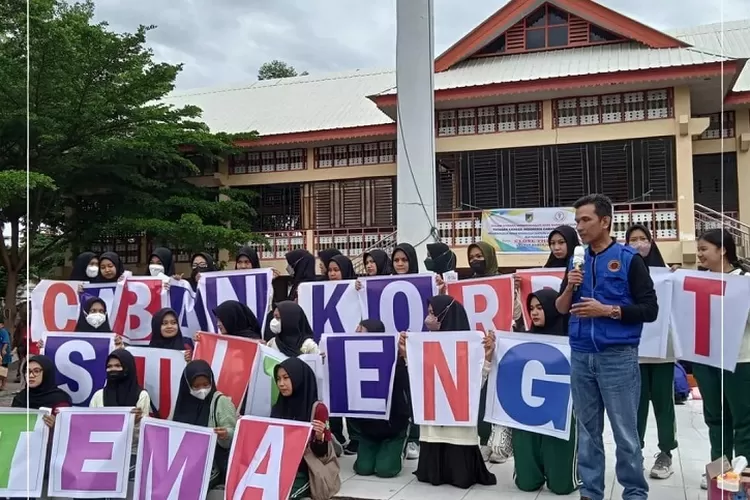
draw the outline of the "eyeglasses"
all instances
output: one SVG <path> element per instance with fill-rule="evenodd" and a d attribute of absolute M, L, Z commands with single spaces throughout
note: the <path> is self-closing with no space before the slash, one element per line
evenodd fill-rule
<path fill-rule="evenodd" d="M 43 369 L 39 368 L 34 368 L 36 369 L 29 369 L 28 371 L 29 375 L 37 376 L 43 373 Z"/>

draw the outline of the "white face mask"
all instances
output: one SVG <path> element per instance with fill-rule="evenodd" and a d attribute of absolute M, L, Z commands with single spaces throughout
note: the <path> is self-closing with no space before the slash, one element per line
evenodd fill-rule
<path fill-rule="evenodd" d="M 200 400 L 205 400 L 205 399 L 210 392 L 211 388 L 204 388 L 196 390 L 191 388 L 190 390 L 190 394 L 194 397 Z"/>
<path fill-rule="evenodd" d="M 95 313 L 90 313 L 86 316 L 86 320 L 88 324 L 95 328 L 97 328 L 103 324 L 106 320 L 106 314 L 102 313 L 94 312 Z"/>
<path fill-rule="evenodd" d="M 273 318 L 270 322 L 269 327 L 272 333 L 276 335 L 280 333 L 281 331 L 281 322 L 278 318 Z"/>
<path fill-rule="evenodd" d="M 86 269 L 86 273 L 87 277 L 92 278 L 94 278 L 98 276 L 99 272 L 99 267 L 97 266 L 88 266 Z"/>
<path fill-rule="evenodd" d="M 150 264 L 149 267 L 149 271 L 151 276 L 157 276 L 160 274 L 164 273 L 164 268 L 162 265 L 158 264 Z"/>

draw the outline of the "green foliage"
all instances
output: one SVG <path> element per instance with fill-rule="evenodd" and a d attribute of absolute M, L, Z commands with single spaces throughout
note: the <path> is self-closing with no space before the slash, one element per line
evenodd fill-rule
<path fill-rule="evenodd" d="M 10 248 L 0 247 L 0 264 L 13 284 L 26 263 L 24 244 L 30 245 L 31 261 L 55 259 L 56 252 L 71 245 L 74 251 L 85 248 L 99 238 L 123 231 L 152 234 L 183 248 L 205 247 L 205 242 L 229 248 L 254 239 L 249 221 L 254 214 L 245 195 L 226 191 L 233 201 L 219 201 L 218 189 L 199 188 L 188 182 L 206 162 L 217 162 L 225 154 L 235 149 L 228 134 L 212 133 L 200 119 L 201 110 L 193 105 L 178 108 L 164 103 L 163 98 L 172 91 L 181 66 L 156 62 L 145 38 L 153 26 L 141 26 L 133 33 L 115 33 L 104 23 L 93 22 L 93 2 L 69 3 L 62 0 L 29 0 L 30 51 L 28 89 L 28 161 L 27 154 L 26 1 L 4 0 L 0 4 L 0 223 L 14 227 L 17 236 Z M 26 197 L 26 163 L 30 166 L 30 197 Z M 250 139 L 258 136 L 250 131 L 242 135 Z"/>
<path fill-rule="evenodd" d="M 296 69 L 290 65 L 282 61 L 277 60 L 273 60 L 265 63 L 259 68 L 258 75 L 258 80 L 277 79 L 308 75 L 308 72 L 297 73 Z"/>

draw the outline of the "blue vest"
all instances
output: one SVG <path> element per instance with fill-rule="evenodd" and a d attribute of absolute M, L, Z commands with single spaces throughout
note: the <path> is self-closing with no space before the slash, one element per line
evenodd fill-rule
<path fill-rule="evenodd" d="M 580 302 L 582 297 L 593 297 L 602 304 L 616 306 L 625 306 L 634 304 L 629 285 L 628 276 L 630 265 L 637 252 L 628 246 L 615 243 L 601 253 L 595 255 L 588 250 L 585 252 L 584 281 L 573 296 L 573 303 Z M 624 324 L 620 321 L 607 318 L 581 318 L 571 313 L 569 321 L 569 339 L 571 349 L 576 352 L 593 353 L 604 351 L 608 346 L 623 345 L 639 345 L 643 324 Z M 572 258 L 567 266 L 570 271 L 573 267 Z"/>

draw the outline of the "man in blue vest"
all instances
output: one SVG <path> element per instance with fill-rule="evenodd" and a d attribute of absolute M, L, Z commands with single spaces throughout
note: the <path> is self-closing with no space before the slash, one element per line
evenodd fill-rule
<path fill-rule="evenodd" d="M 612 203 L 606 196 L 594 193 L 575 202 L 577 230 L 586 247 L 582 266 L 577 265 L 572 258 L 555 305 L 562 314 L 570 314 L 569 339 L 571 350 L 571 391 L 579 435 L 578 458 L 582 500 L 603 500 L 605 459 L 603 439 L 604 413 L 606 409 L 616 444 L 616 476 L 623 488 L 623 500 L 647 500 L 649 488 L 643 473 L 643 459 L 637 427 L 637 413 L 640 397 L 640 371 L 638 361 L 638 350 L 643 324 L 655 321 L 659 313 L 656 292 L 646 263 L 636 250 L 618 243 L 611 237 Z"/>

